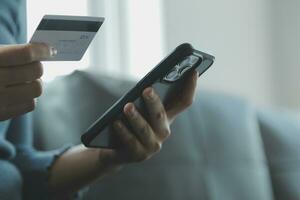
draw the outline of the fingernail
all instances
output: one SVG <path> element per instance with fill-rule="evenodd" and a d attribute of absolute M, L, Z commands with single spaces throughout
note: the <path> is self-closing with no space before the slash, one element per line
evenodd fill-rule
<path fill-rule="evenodd" d="M 132 105 L 130 109 L 129 110 L 130 114 L 133 116 L 134 116 L 136 112 L 135 113 L 135 109 L 133 105 Z"/>
<path fill-rule="evenodd" d="M 154 92 L 152 88 L 149 88 L 145 89 L 145 94 L 148 99 L 152 100 L 154 97 Z"/>
<path fill-rule="evenodd" d="M 56 55 L 57 55 L 58 52 L 56 48 L 52 47 L 50 47 L 50 56 L 52 57 Z"/>
<path fill-rule="evenodd" d="M 129 116 L 134 116 L 136 113 L 136 109 L 135 111 L 134 105 L 130 105 L 130 106 L 131 107 L 127 108 L 127 110 L 126 114 Z M 126 106 L 128 107 L 128 105 Z"/>

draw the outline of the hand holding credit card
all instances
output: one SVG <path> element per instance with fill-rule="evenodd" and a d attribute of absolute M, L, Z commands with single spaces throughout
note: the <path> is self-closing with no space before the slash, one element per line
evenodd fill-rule
<path fill-rule="evenodd" d="M 45 15 L 42 19 L 36 30 L 31 38 L 30 43 L 44 43 L 57 50 L 57 54 L 46 60 L 47 61 L 76 61 L 80 60 L 83 56 L 94 37 L 104 21 L 104 18 L 100 17 L 74 16 L 54 15 Z"/>

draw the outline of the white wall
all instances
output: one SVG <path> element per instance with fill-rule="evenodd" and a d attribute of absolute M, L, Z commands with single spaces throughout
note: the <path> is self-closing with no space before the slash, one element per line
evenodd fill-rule
<path fill-rule="evenodd" d="M 299 64 L 300 42 L 300 0 L 184 0 L 155 0 L 152 6 L 148 6 L 149 0 L 100 0 L 96 1 L 88 0 L 90 7 L 90 14 L 106 17 L 106 21 L 98 34 L 97 38 L 93 45 L 93 60 L 94 70 L 101 74 L 106 73 L 121 75 L 127 77 L 141 77 L 159 61 L 159 57 L 165 55 L 182 42 L 190 42 L 197 48 L 215 55 L 216 61 L 212 68 L 204 74 L 199 82 L 202 88 L 231 94 L 244 97 L 257 104 L 278 105 L 286 107 L 300 109 L 300 82 L 299 78 L 300 70 Z M 154 37 L 159 33 L 163 36 Z M 152 52 L 156 52 L 155 56 Z"/>
<path fill-rule="evenodd" d="M 270 37 L 271 27 L 271 12 L 270 3 L 266 0 L 228 0 L 224 1 L 216 0 L 165 0 L 163 5 L 165 13 L 165 39 L 168 52 L 181 42 L 191 42 L 195 47 L 215 55 L 216 61 L 212 68 L 204 75 L 199 83 L 202 88 L 224 92 L 245 97 L 258 104 L 276 104 L 274 87 L 274 76 L 272 66 L 271 42 Z"/>
<path fill-rule="evenodd" d="M 272 65 L 275 75 L 273 79 L 273 83 L 276 88 L 276 99 L 278 104 L 283 105 L 289 105 L 290 107 L 300 109 L 300 11 L 300 0 L 288 0 L 284 1 L 280 0 L 270 0 L 272 9 L 272 41 L 273 65 Z"/>
<path fill-rule="evenodd" d="M 160 6 L 160 0 L 121 0 L 123 1 L 115 0 L 88 0 L 89 10 L 89 14 L 95 16 L 100 16 L 105 17 L 105 21 L 95 38 L 91 47 L 92 59 L 92 66 L 90 69 L 93 73 L 97 73 L 103 75 L 117 76 L 119 78 L 138 79 L 142 77 L 148 72 L 162 59 L 163 55 L 162 51 L 164 42 L 161 37 L 162 36 L 161 25 L 162 20 Z"/>

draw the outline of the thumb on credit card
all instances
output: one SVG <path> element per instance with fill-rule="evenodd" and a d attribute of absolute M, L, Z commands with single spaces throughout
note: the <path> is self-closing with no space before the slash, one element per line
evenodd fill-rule
<path fill-rule="evenodd" d="M 0 67 L 11 66 L 27 64 L 32 62 L 45 60 L 57 54 L 57 50 L 55 48 L 51 47 L 46 44 L 42 43 L 28 43 L 30 44 L 12 45 L 8 45 L 0 46 Z"/>

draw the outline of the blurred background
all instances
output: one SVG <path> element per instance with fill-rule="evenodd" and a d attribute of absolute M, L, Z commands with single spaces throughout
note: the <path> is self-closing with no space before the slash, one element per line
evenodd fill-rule
<path fill-rule="evenodd" d="M 224 1 L 214 0 L 190 0 L 186 1 L 178 0 L 90 0 L 53 0 L 49 1 L 27 0 L 28 24 L 28 38 L 30 38 L 37 25 L 44 14 L 88 15 L 105 17 L 106 21 L 100 29 L 95 40 L 81 62 L 53 62 L 45 63 L 45 81 L 50 81 L 57 76 L 67 74 L 77 69 L 84 70 L 91 70 L 96 73 L 127 79 L 137 80 L 144 75 L 151 69 L 165 56 L 179 44 L 183 42 L 190 42 L 195 48 L 213 54 L 216 58 L 216 62 L 210 70 L 203 75 L 199 83 L 201 89 L 210 90 L 241 96 L 259 105 L 273 105 L 285 107 L 295 110 L 300 110 L 300 82 L 299 78 L 300 70 L 299 66 L 300 40 L 300 14 L 299 10 L 300 0 L 228 0 Z"/>

